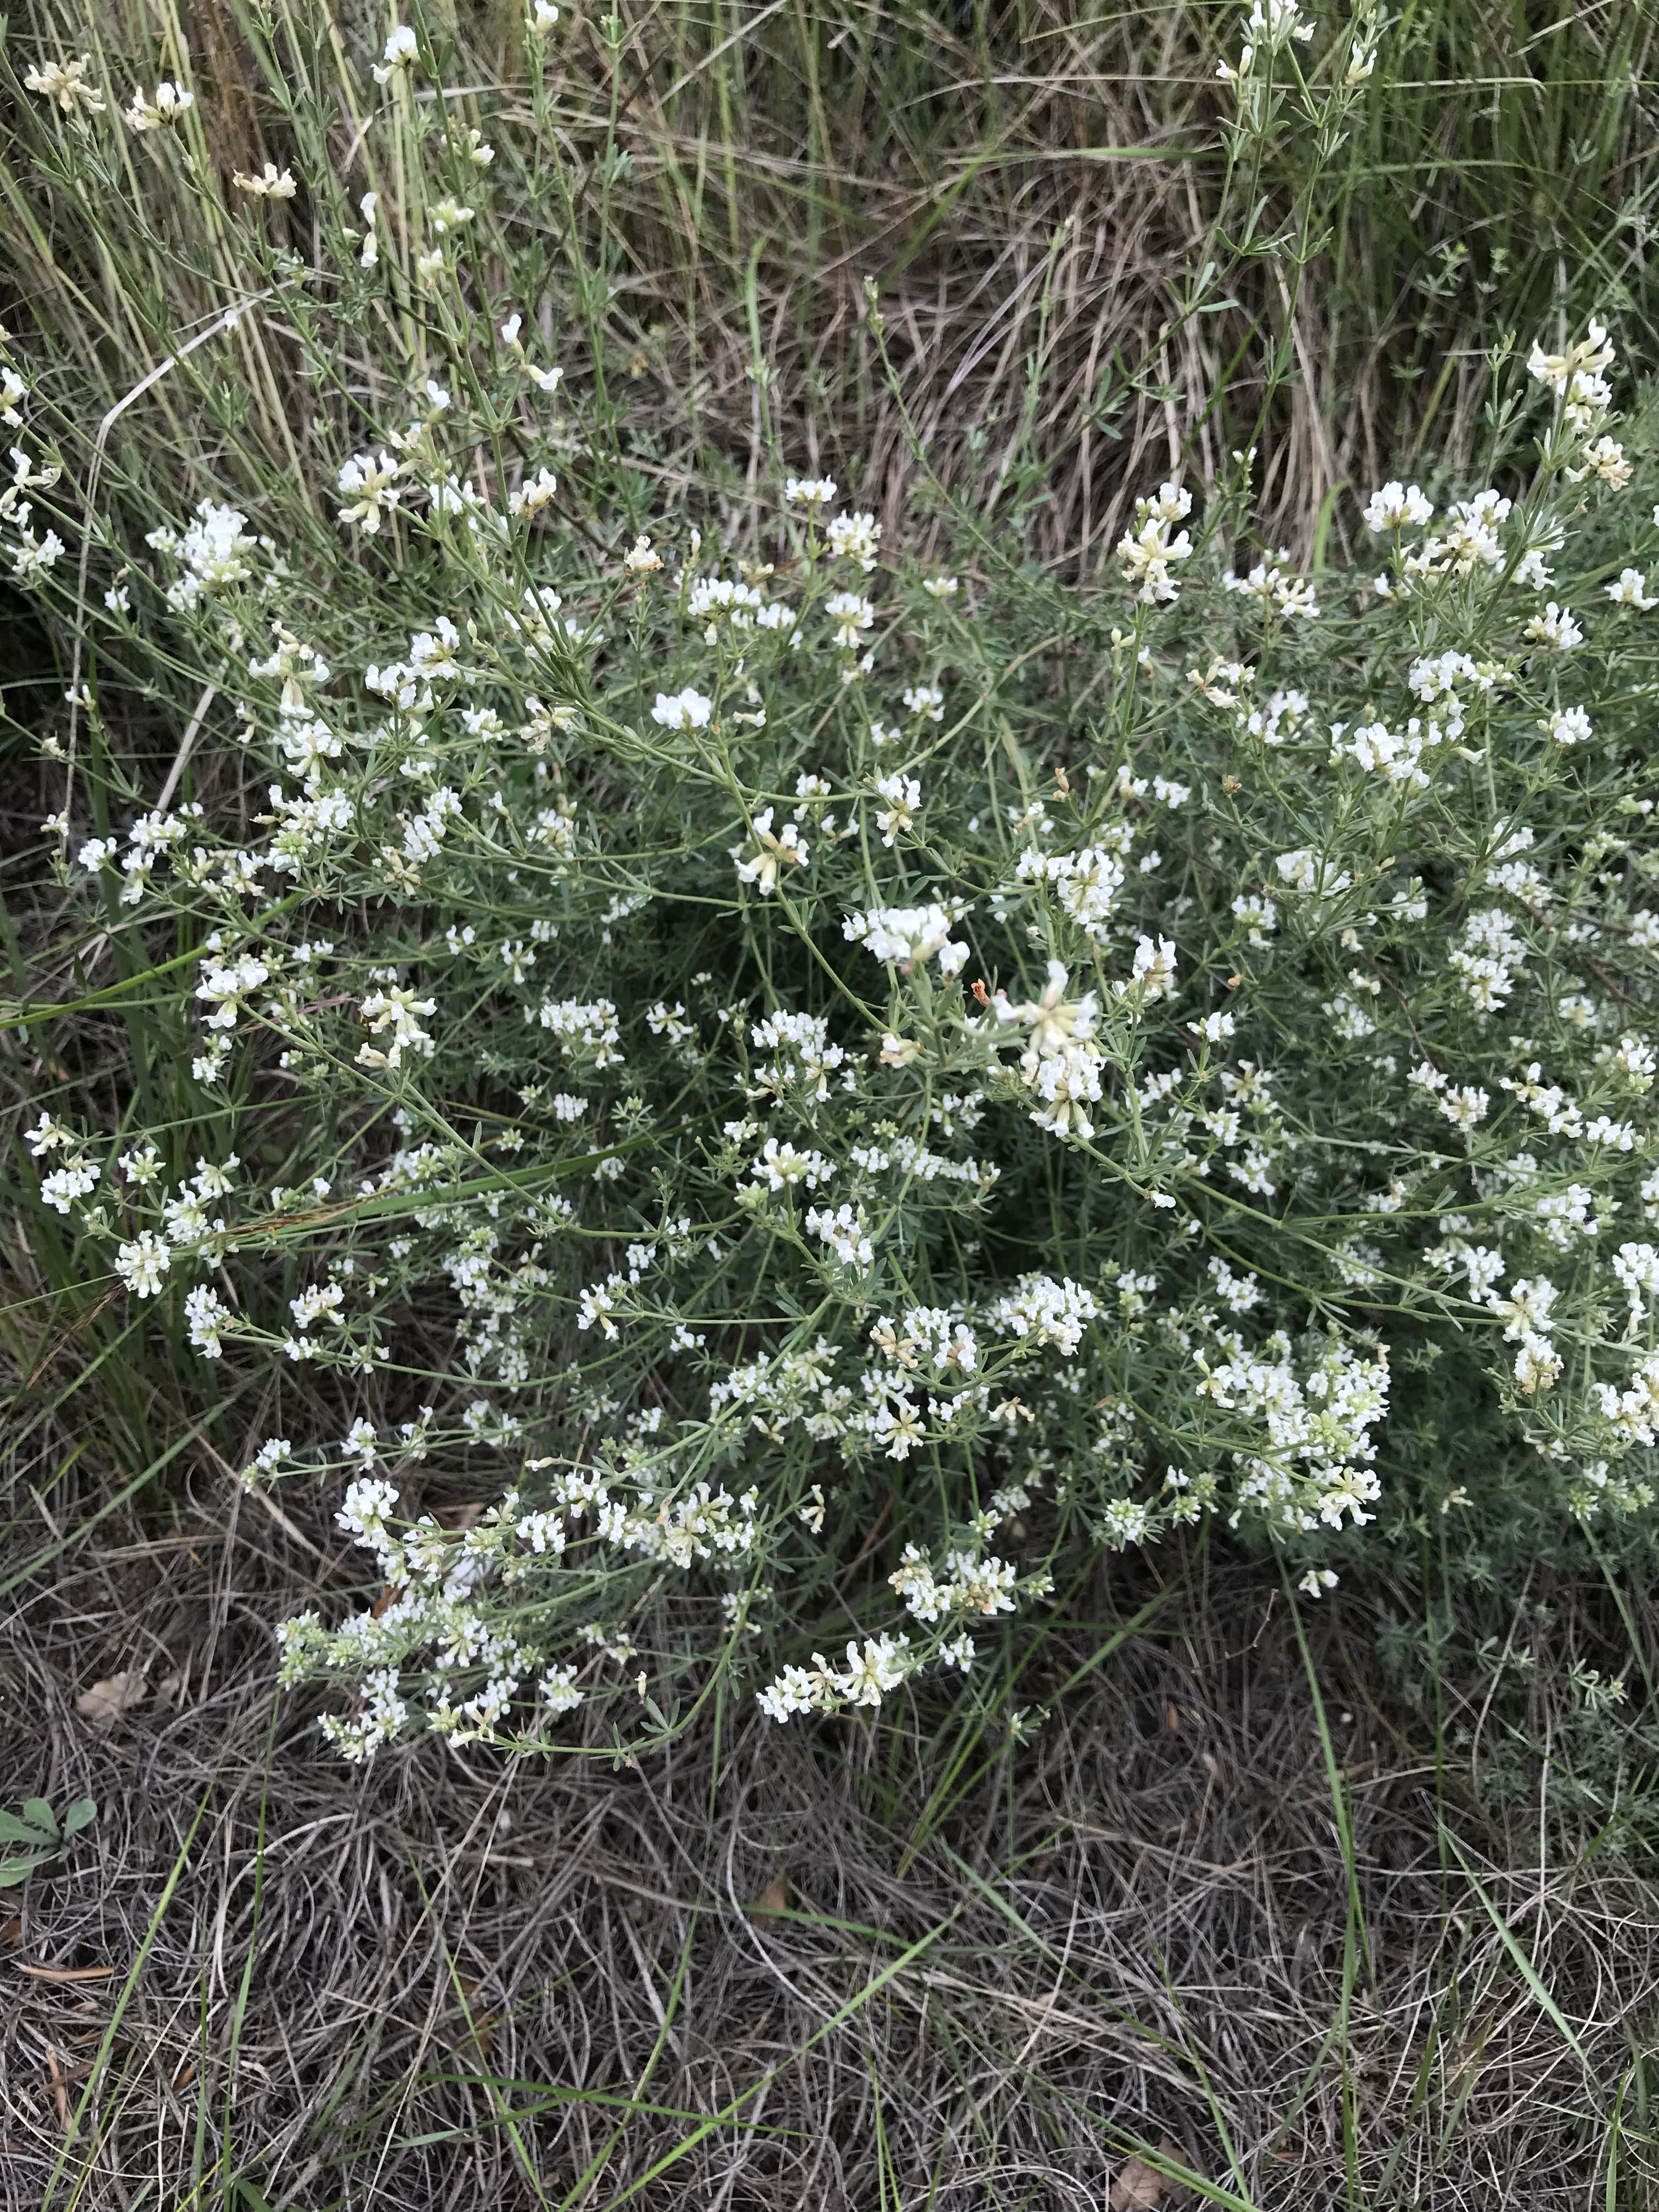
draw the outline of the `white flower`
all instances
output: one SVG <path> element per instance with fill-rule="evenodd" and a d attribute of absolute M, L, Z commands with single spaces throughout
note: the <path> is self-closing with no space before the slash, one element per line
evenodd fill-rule
<path fill-rule="evenodd" d="M 841 1695 L 854 1705 L 878 1706 L 884 1694 L 902 1682 L 911 1669 L 908 1659 L 908 1638 L 902 1634 L 896 1638 L 886 1635 L 866 1640 L 861 1650 L 853 1642 L 846 1645 L 847 1670 L 836 1679 L 836 1686 Z"/>
<path fill-rule="evenodd" d="M 216 1030 L 229 1030 L 235 1026 L 240 1012 L 244 1010 L 246 994 L 270 979 L 270 968 L 256 954 L 246 953 L 231 961 L 223 961 L 213 955 L 204 961 L 202 975 L 196 987 L 195 996 L 213 1006 L 214 1011 L 204 1018 L 204 1026 Z"/>
<path fill-rule="evenodd" d="M 1000 1022 L 1020 1024 L 1029 1031 L 1030 1048 L 1041 1057 L 1056 1054 L 1093 1036 L 1098 1011 L 1098 1001 L 1091 991 L 1076 999 L 1067 999 L 1068 971 L 1058 960 L 1048 963 L 1048 984 L 1038 1000 L 1015 1005 L 1000 991 L 992 1003 Z"/>
<path fill-rule="evenodd" d="M 808 1189 L 816 1189 L 829 1179 L 830 1169 L 823 1154 L 815 1150 L 802 1152 L 788 1142 L 769 1136 L 761 1154 L 750 1163 L 750 1174 L 775 1194 L 804 1182 Z"/>
<path fill-rule="evenodd" d="M 338 510 L 338 520 L 344 524 L 356 523 L 368 536 L 379 533 L 383 512 L 394 510 L 401 493 L 396 481 L 400 465 L 389 453 L 383 451 L 377 456 L 371 452 L 352 456 L 338 471 L 337 488 L 349 501 Z"/>
<path fill-rule="evenodd" d="M 1352 759 L 1369 772 L 1382 775 L 1389 783 L 1426 790 L 1429 779 L 1420 765 L 1425 742 L 1414 716 L 1406 733 L 1392 732 L 1381 722 L 1359 726 L 1348 741 L 1334 744 L 1330 759 L 1333 767 L 1344 759 Z"/>
<path fill-rule="evenodd" d="M 1306 848 L 1275 856 L 1274 865 L 1286 890 L 1334 896 L 1351 887 L 1352 878 L 1347 871 L 1331 872 L 1325 858 Z"/>
<path fill-rule="evenodd" d="M 1659 603 L 1659 599 L 1648 595 L 1645 573 L 1626 567 L 1616 582 L 1606 586 L 1607 595 L 1613 603 L 1631 605 L 1641 611 L 1650 611 Z"/>
<path fill-rule="evenodd" d="M 25 527 L 21 530 L 19 544 L 10 550 L 15 577 L 21 582 L 30 582 L 52 568 L 64 553 L 66 547 L 56 532 L 49 529 L 43 538 L 37 538 L 33 532 Z"/>
<path fill-rule="evenodd" d="M 253 572 L 249 556 L 256 550 L 257 540 L 246 531 L 246 518 L 238 508 L 203 500 L 181 538 L 167 533 L 165 549 L 177 554 L 185 571 L 167 591 L 168 603 L 181 611 L 194 606 L 204 592 L 210 592 L 250 579 Z"/>
<path fill-rule="evenodd" d="M 1091 1293 L 1068 1277 L 1057 1280 L 1037 1273 L 1021 1276 L 1016 1291 L 998 1300 L 990 1316 L 997 1328 L 1035 1346 L 1054 1346 L 1067 1359 L 1076 1355 L 1088 1322 L 1098 1317 L 1100 1310 Z"/>
<path fill-rule="evenodd" d="M 1173 942 L 1160 936 L 1156 942 L 1143 934 L 1138 938 L 1131 979 L 1117 986 L 1120 997 L 1133 1005 L 1148 1005 L 1173 992 L 1176 953 Z"/>
<path fill-rule="evenodd" d="M 155 1233 L 145 1230 L 133 1242 L 122 1243 L 116 1253 L 116 1271 L 140 1299 L 160 1294 L 171 1264 L 172 1254 L 167 1243 Z"/>
<path fill-rule="evenodd" d="M 379 1550 L 386 1546 L 386 1518 L 399 1503 L 399 1492 L 389 1480 L 366 1474 L 354 1479 L 347 1486 L 336 1516 L 336 1524 L 355 1537 L 366 1548 Z"/>
<path fill-rule="evenodd" d="M 289 1439 L 274 1437 L 266 1440 L 240 1478 L 246 1482 L 256 1481 L 260 1476 L 273 1474 L 278 1467 L 292 1457 L 292 1445 Z"/>
<path fill-rule="evenodd" d="M 837 489 L 835 480 L 826 477 L 815 479 L 805 479 L 792 477 L 787 479 L 784 489 L 784 498 L 787 503 L 803 506 L 812 514 L 825 509 L 836 498 Z"/>
<path fill-rule="evenodd" d="M 125 119 L 132 129 L 140 133 L 161 129 L 176 121 L 194 106 L 193 93 L 171 81 L 161 81 L 151 99 L 146 101 L 142 93 L 135 92 L 131 107 L 125 112 Z"/>
<path fill-rule="evenodd" d="M 74 1202 L 89 1194 L 99 1181 L 101 1171 L 97 1163 L 78 1155 L 42 1178 L 40 1192 L 44 1200 L 61 1214 L 68 1215 Z"/>
<path fill-rule="evenodd" d="M 840 514 L 828 526 L 827 538 L 830 550 L 834 556 L 856 562 L 864 573 L 874 569 L 882 529 L 869 512 Z"/>
<path fill-rule="evenodd" d="M 1170 570 L 1190 557 L 1192 548 L 1189 534 L 1183 530 L 1172 537 L 1173 526 L 1191 513 L 1191 493 L 1172 482 L 1167 482 L 1154 499 L 1143 499 L 1137 503 L 1135 525 L 1120 539 L 1115 554 L 1137 601 L 1148 605 L 1173 603 L 1180 588 Z"/>
<path fill-rule="evenodd" d="M 1592 734 L 1591 725 L 1583 708 L 1575 707 L 1565 710 L 1556 709 L 1538 725 L 1557 745 L 1565 748 L 1589 740 Z"/>
<path fill-rule="evenodd" d="M 1442 1087 L 1436 1102 L 1440 1111 L 1453 1127 L 1467 1131 L 1485 1119 L 1490 1106 L 1489 1094 L 1483 1089 L 1464 1085 Z"/>
<path fill-rule="evenodd" d="M 1583 632 L 1571 611 L 1562 610 L 1554 600 L 1550 600 L 1541 613 L 1533 616 L 1526 624 L 1524 634 L 1533 641 L 1562 651 L 1572 649 L 1583 642 Z"/>
<path fill-rule="evenodd" d="M 259 175 L 251 175 L 237 171 L 232 174 L 234 185 L 250 197 L 278 200 L 290 200 L 295 196 L 297 186 L 293 174 L 286 167 L 279 172 L 272 162 L 267 161 Z"/>
<path fill-rule="evenodd" d="M 106 104 L 101 95 L 85 78 L 92 57 L 83 53 L 79 58 L 60 63 L 39 63 L 27 72 L 23 81 L 27 90 L 55 101 L 65 113 L 91 115 L 103 112 Z"/>
<path fill-rule="evenodd" d="M 786 1724 L 792 1715 L 813 1711 L 822 1701 L 818 1684 L 823 1676 L 815 1677 L 805 1668 L 788 1666 L 771 1685 L 757 1692 L 757 1699 L 763 1713 L 776 1723 Z"/>
<path fill-rule="evenodd" d="M 1578 482 L 1589 474 L 1615 490 L 1625 488 L 1633 476 L 1633 465 L 1626 459 L 1621 444 L 1609 436 L 1602 435 L 1586 446 L 1580 457 L 1581 466 L 1565 468 L 1565 473 L 1569 481 Z"/>
<path fill-rule="evenodd" d="M 1075 1042 L 1046 1056 L 1030 1050 L 1022 1060 L 1022 1073 L 1036 1102 L 1030 1114 L 1033 1123 L 1059 1137 L 1086 1140 L 1094 1135 L 1094 1125 L 1087 1109 L 1102 1097 L 1101 1055 L 1091 1044 Z"/>
<path fill-rule="evenodd" d="M 429 509 L 434 516 L 452 516 L 463 518 L 468 529 L 476 532 L 487 512 L 487 502 L 471 478 L 462 479 L 451 471 L 426 487 Z"/>
<path fill-rule="evenodd" d="M 370 190 L 361 196 L 359 208 L 367 228 L 362 245 L 358 256 L 360 265 L 366 270 L 375 268 L 379 260 L 379 242 L 375 227 L 379 204 L 379 194 Z"/>
<path fill-rule="evenodd" d="M 897 837 L 909 835 L 915 828 L 914 816 L 921 805 L 921 790 L 918 781 L 896 773 L 878 780 L 876 787 L 877 794 L 886 802 L 885 808 L 877 812 L 876 820 L 884 846 L 890 849 Z"/>
<path fill-rule="evenodd" d="M 572 1000 L 558 1002 L 547 998 L 542 1003 L 535 1017 L 540 1026 L 556 1035 L 575 1056 L 590 1057 L 596 1070 L 622 1062 L 615 1005 L 605 999 L 586 1003 Z"/>
<path fill-rule="evenodd" d="M 799 824 L 791 820 L 773 834 L 774 809 L 769 806 L 754 816 L 751 839 L 752 851 L 739 844 L 728 848 L 740 881 L 754 884 L 763 896 L 775 893 L 782 867 L 805 865 L 809 850 L 800 836 Z"/>
<path fill-rule="evenodd" d="M 77 1141 L 72 1130 L 55 1121 L 43 1111 L 35 1127 L 25 1132 L 25 1140 L 36 1159 L 54 1150 L 73 1145 Z"/>
<path fill-rule="evenodd" d="M 289 1302 L 295 1328 L 308 1331 L 319 1321 L 337 1326 L 344 1322 L 345 1293 L 343 1286 L 337 1281 L 312 1285 Z"/>
<path fill-rule="evenodd" d="M 1480 565 L 1501 569 L 1505 557 L 1498 530 L 1511 512 L 1511 501 L 1489 488 L 1470 500 L 1454 502 L 1449 510 L 1443 547 L 1456 574 L 1467 575 Z"/>
<path fill-rule="evenodd" d="M 1375 42 L 1367 44 L 1361 35 L 1356 34 L 1351 51 L 1345 81 L 1348 88 L 1357 87 L 1367 82 L 1374 73 L 1376 57 L 1376 46 Z"/>
<path fill-rule="evenodd" d="M 611 1317 L 616 1304 L 616 1290 L 623 1279 L 614 1274 L 604 1284 L 590 1285 L 581 1291 L 579 1301 L 578 1328 L 585 1333 L 597 1325 L 606 1340 L 617 1340 L 619 1335 L 618 1327 Z"/>
<path fill-rule="evenodd" d="M 1530 1396 L 1549 1389 L 1562 1371 L 1564 1361 L 1549 1338 L 1529 1333 L 1522 1337 L 1514 1361 L 1515 1377 L 1522 1393 Z"/>
<path fill-rule="evenodd" d="M 874 610 L 872 601 L 857 594 L 843 592 L 831 595 L 825 603 L 825 611 L 836 625 L 836 645 L 844 649 L 855 652 L 860 641 L 860 634 L 873 623 Z"/>
<path fill-rule="evenodd" d="M 1417 484 L 1407 486 L 1393 479 L 1372 495 L 1364 511 L 1364 519 L 1372 532 L 1380 536 L 1395 532 L 1408 526 L 1421 526 L 1428 524 L 1434 509 Z"/>
<path fill-rule="evenodd" d="M 843 918 L 843 933 L 849 941 L 863 943 L 878 959 L 902 965 L 907 973 L 936 957 L 945 976 L 955 976 L 969 957 L 967 943 L 951 940 L 951 932 L 966 909 L 934 904 L 915 908 L 884 908 L 852 914 Z"/>
<path fill-rule="evenodd" d="M 399 24 L 392 29 L 386 42 L 380 64 L 372 66 L 372 75 L 377 82 L 385 86 L 395 69 L 412 67 L 418 57 L 418 41 L 413 27 Z"/>
<path fill-rule="evenodd" d="M 1605 326 L 1593 317 L 1588 324 L 1588 335 L 1561 355 L 1546 355 L 1540 343 L 1535 342 L 1528 362 L 1533 376 L 1559 393 L 1585 379 L 1599 380 L 1616 358 Z"/>
<path fill-rule="evenodd" d="M 1598 1115 L 1585 1125 L 1583 1135 L 1584 1142 L 1605 1146 L 1613 1150 L 1628 1152 L 1635 1148 L 1637 1132 L 1631 1123 L 1614 1121 L 1606 1115 Z"/>
<path fill-rule="evenodd" d="M 395 987 L 371 992 L 362 1001 L 362 1018 L 377 1036 L 391 1031 L 391 1042 L 383 1052 L 365 1043 L 356 1055 L 361 1064 L 372 1068 L 398 1068 L 406 1049 L 429 1058 L 434 1048 L 430 1035 L 421 1026 L 421 1020 L 436 1012 L 435 1000 L 421 1000 L 409 988 Z"/>
<path fill-rule="evenodd" d="M 805 1227 L 829 1244 L 836 1259 L 843 1265 L 865 1273 L 874 1267 L 874 1245 L 866 1232 L 863 1214 L 845 1202 L 837 1208 L 809 1209 L 805 1219 Z"/>
<path fill-rule="evenodd" d="M 1225 574 L 1222 580 L 1224 590 L 1257 599 L 1264 611 L 1274 611 L 1297 619 L 1313 620 L 1320 611 L 1314 586 L 1306 579 L 1289 574 L 1290 553 L 1281 550 L 1252 567 L 1246 575 Z"/>
<path fill-rule="evenodd" d="M 700 729 L 708 726 L 713 713 L 713 702 L 691 687 L 687 687 L 675 696 L 658 692 L 651 717 L 653 721 L 671 730 Z"/>
<path fill-rule="evenodd" d="M 1263 46 L 1271 52 L 1281 51 L 1291 40 L 1306 44 L 1314 37 L 1314 24 L 1301 16 L 1298 0 L 1254 0 L 1244 26 L 1246 35 L 1237 70 L 1223 62 L 1218 64 L 1218 76 L 1224 82 L 1234 82 L 1251 73 L 1257 53 Z"/>
<path fill-rule="evenodd" d="M 511 514 L 532 514 L 552 502 L 557 492 L 556 478 L 544 466 L 539 469 L 535 477 L 528 480 L 520 488 L 508 495 L 508 507 Z"/>
<path fill-rule="evenodd" d="M 222 1334 L 233 1316 L 211 1285 L 198 1285 L 186 1293 L 185 1306 L 190 1342 L 210 1360 L 222 1357 Z"/>
<path fill-rule="evenodd" d="M 549 1669 L 540 1679 L 539 1696 L 551 1716 L 559 1717 L 574 1710 L 584 1702 L 585 1693 L 575 1683 L 574 1668 L 568 1664 Z M 550 0 L 537 0 L 538 13 L 549 18 L 548 28 L 557 17 L 557 9 L 550 5 Z"/>

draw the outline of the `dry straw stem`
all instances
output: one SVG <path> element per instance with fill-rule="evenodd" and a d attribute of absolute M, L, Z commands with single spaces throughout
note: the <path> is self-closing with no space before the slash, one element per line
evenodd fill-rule
<path fill-rule="evenodd" d="M 1304 538 L 1329 494 L 1435 455 L 1454 470 L 1483 460 L 1482 353 L 1494 337 L 1616 307 L 1638 357 L 1659 332 L 1642 242 L 1653 189 L 1652 9 L 1603 0 L 1544 22 L 1480 0 L 1407 11 L 1384 40 L 1375 94 L 1334 164 L 1316 176 L 1296 132 L 1243 169 L 1243 193 L 1219 228 L 1227 167 L 1214 64 L 1239 35 L 1234 10 L 1188 3 L 1101 10 L 1075 0 L 942 5 L 647 8 L 624 3 L 562 28 L 550 84 L 565 149 L 583 167 L 569 240 L 544 197 L 521 219 L 556 261 L 574 248 L 611 293 L 601 319 L 631 364 L 620 392 L 641 464 L 673 485 L 696 475 L 752 483 L 775 441 L 798 464 L 862 480 L 891 530 L 928 488 L 918 473 L 864 313 L 866 279 L 880 288 L 889 350 L 934 476 L 1000 526 L 1020 525 L 1038 559 L 1074 574 L 1102 566 L 1146 471 L 1181 460 L 1199 477 L 1255 428 L 1271 353 L 1289 347 L 1266 431 L 1264 529 Z M 175 68 L 198 91 L 189 131 L 204 167 L 223 176 L 282 151 L 237 5 L 96 10 L 33 0 L 27 34 L 52 52 L 91 47 L 113 82 Z M 14 264 L 26 315 L 97 342 L 80 367 L 118 400 L 155 361 L 112 234 L 84 269 L 11 195 Z M 528 119 L 520 9 L 492 0 L 464 11 L 428 4 L 422 20 L 458 47 L 453 105 Z M 291 449 L 295 404 L 281 347 L 251 322 L 239 343 L 257 420 L 276 450 Z M 1207 260 L 1224 270 L 1244 218 L 1313 258 L 1291 296 L 1280 254 L 1251 260 L 1200 303 L 1193 278 Z M 313 93 L 337 113 L 341 165 L 361 136 L 357 90 L 345 69 Z M 210 310 L 200 278 L 176 265 L 156 272 L 180 330 Z M 378 42 L 376 10 L 338 7 L 337 46 Z"/>
<path fill-rule="evenodd" d="M 640 343 L 640 404 L 653 440 L 722 447 L 747 478 L 762 465 L 763 425 L 750 373 L 760 362 L 781 445 L 835 471 L 865 458 L 866 488 L 895 526 L 919 481 L 862 313 L 865 279 L 878 285 L 892 356 L 934 473 L 985 514 L 1028 525 L 1038 557 L 1075 572 L 1102 565 L 1146 470 L 1182 456 L 1199 475 L 1253 428 L 1266 356 L 1285 302 L 1281 270 L 1266 262 L 1194 313 L 1193 274 L 1235 241 L 1216 228 L 1227 164 L 1217 125 L 1216 59 L 1237 37 L 1232 10 L 1184 5 L 1111 10 L 1026 0 L 1013 6 L 617 10 L 614 43 L 588 24 L 570 47 L 569 71 L 599 119 L 614 111 L 629 168 L 605 195 L 615 235 L 599 243 Z M 1587 297 L 1629 296 L 1652 330 L 1638 238 L 1651 130 L 1650 12 L 1593 5 L 1543 33 L 1504 9 L 1458 2 L 1397 25 L 1381 65 L 1389 81 L 1305 214 L 1309 237 L 1326 236 L 1291 315 L 1295 368 L 1273 418 L 1264 526 L 1303 533 L 1328 492 L 1431 451 L 1459 466 L 1480 447 L 1480 354 L 1490 337 Z M 1270 229 L 1310 181 L 1294 146 L 1279 149 L 1252 179 Z M 1559 149 L 1570 137 L 1584 155 L 1567 171 Z M 486 63 L 511 48 L 478 39 Z"/>

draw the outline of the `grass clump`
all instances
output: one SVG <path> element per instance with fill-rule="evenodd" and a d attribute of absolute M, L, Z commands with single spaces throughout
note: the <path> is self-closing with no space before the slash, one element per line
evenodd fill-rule
<path fill-rule="evenodd" d="M 76 1318 L 140 1311 L 187 1406 L 229 1390 L 262 1410 L 244 1480 L 321 1480 L 368 1559 L 362 1608 L 302 1611 L 283 1631 L 283 1677 L 339 1685 L 324 1729 L 355 1758 L 404 1732 L 637 1758 L 732 1686 L 775 1719 L 875 1706 L 924 1671 L 971 1669 L 1000 1615 L 1031 1619 L 1099 1559 L 1218 1517 L 1316 1595 L 1389 1540 L 1453 1516 L 1475 1542 L 1642 1520 L 1659 1401 L 1650 763 L 1652 442 L 1602 323 L 1487 360 L 1486 471 L 1422 469 L 1304 520 L 1310 560 L 1274 550 L 1251 443 L 1144 477 L 1103 582 L 1065 588 L 931 470 L 927 550 L 788 452 L 757 354 L 756 466 L 666 498 L 619 404 L 610 276 L 581 253 L 583 176 L 560 136 L 550 10 L 524 20 L 525 100 L 476 109 L 434 24 L 399 24 L 343 75 L 331 23 L 246 18 L 285 149 L 217 179 L 188 86 L 124 93 L 74 58 L 41 59 L 20 88 L 53 122 L 20 197 L 97 216 L 130 179 L 173 211 L 167 252 L 213 311 L 88 431 L 68 406 L 65 349 L 5 373 L 21 442 L 7 508 L 11 568 L 70 645 L 48 851 L 64 898 L 48 948 L 87 988 L 7 1010 L 13 1037 L 52 1030 L 51 1081 L 27 1083 L 33 1265 Z M 1225 190 L 1188 316 L 1234 277 L 1273 270 L 1285 302 L 1257 422 L 1291 368 L 1316 195 L 1358 127 L 1383 32 L 1370 15 L 1319 47 L 1293 7 L 1255 10 L 1224 79 Z M 1262 164 L 1294 136 L 1312 149 L 1270 229 Z M 874 290 L 863 328 L 901 421 L 908 403 Z M 472 1492 L 447 1522 L 419 1507 L 434 1474 Z"/>

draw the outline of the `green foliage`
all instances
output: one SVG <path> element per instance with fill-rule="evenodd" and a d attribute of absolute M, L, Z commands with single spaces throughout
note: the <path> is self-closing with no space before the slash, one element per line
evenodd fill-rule
<path fill-rule="evenodd" d="M 61 1854 L 66 1841 L 88 1826 L 96 1816 L 96 1803 L 90 1796 L 72 1802 L 59 1820 L 46 1799 L 36 1797 L 25 1801 L 21 1814 L 0 1811 L 0 1846 L 12 1846 L 0 1860 L 0 1888 L 16 1887 Z"/>

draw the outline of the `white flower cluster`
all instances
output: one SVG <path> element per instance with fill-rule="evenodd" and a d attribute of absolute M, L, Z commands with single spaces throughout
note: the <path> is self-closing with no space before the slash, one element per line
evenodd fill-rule
<path fill-rule="evenodd" d="M 379 1594 L 360 1611 L 289 1624 L 283 1675 L 343 1692 L 327 1732 L 359 1758 L 409 1730 L 540 1747 L 661 1741 L 685 1684 L 720 1671 L 775 1719 L 872 1708 L 1020 1631 L 1079 1546 L 1125 1549 L 1208 1517 L 1282 1550 L 1311 1595 L 1357 1545 L 1378 1544 L 1448 1502 L 1410 1442 L 1437 1424 L 1468 1443 L 1472 1510 L 1594 1520 L 1646 1513 L 1659 1443 L 1659 1016 L 1656 806 L 1643 720 L 1652 532 L 1628 489 L 1655 463 L 1638 432 L 1619 433 L 1607 331 L 1539 346 L 1519 404 L 1531 406 L 1539 465 L 1523 493 L 1389 482 L 1354 504 L 1366 568 L 1305 574 L 1254 536 L 1235 478 L 1171 479 L 1135 506 L 1102 594 L 1038 588 L 964 548 L 961 579 L 909 560 L 895 514 L 800 474 L 751 503 L 720 501 L 708 545 L 678 509 L 640 513 L 638 455 L 611 454 L 591 409 L 559 413 L 565 391 L 493 199 L 495 149 L 437 99 L 410 154 L 410 80 L 435 66 L 422 34 L 395 26 L 374 64 L 398 157 L 431 161 L 422 229 L 397 246 L 372 193 L 302 210 L 331 282 L 308 287 L 284 342 L 297 347 L 316 418 L 304 482 L 254 466 L 227 430 L 201 480 L 222 488 L 169 522 L 100 507 L 88 441 L 68 421 L 0 491 L 10 566 L 51 617 L 119 649 L 95 665 L 139 669 L 148 717 L 178 714 L 178 764 L 153 790 L 146 759 L 118 764 L 115 718 L 77 684 L 62 809 L 44 823 L 70 918 L 57 964 L 146 941 L 143 1013 L 171 1042 L 129 1077 L 111 1066 L 71 1119 L 38 1085 L 22 1127 L 39 1184 L 32 1218 L 112 1295 L 164 1321 L 200 1355 L 205 1390 L 285 1386 L 289 1437 L 253 1456 L 247 1480 L 301 1471 L 343 1489 L 342 1524 L 373 1561 Z M 1376 21 L 1362 11 L 1327 63 L 1293 0 L 1258 0 L 1235 64 L 1231 130 L 1266 131 L 1291 91 L 1317 120 L 1364 80 Z M 45 64 L 27 78 L 53 129 L 190 136 L 182 82 L 109 115 L 84 63 Z M 276 167 L 240 180 L 247 297 L 271 263 L 295 178 Z M 0 349 L 0 416 L 49 410 Z M 480 268 L 509 268 L 522 312 L 476 296 Z M 537 68 L 556 11 L 538 4 L 526 25 Z"/>

